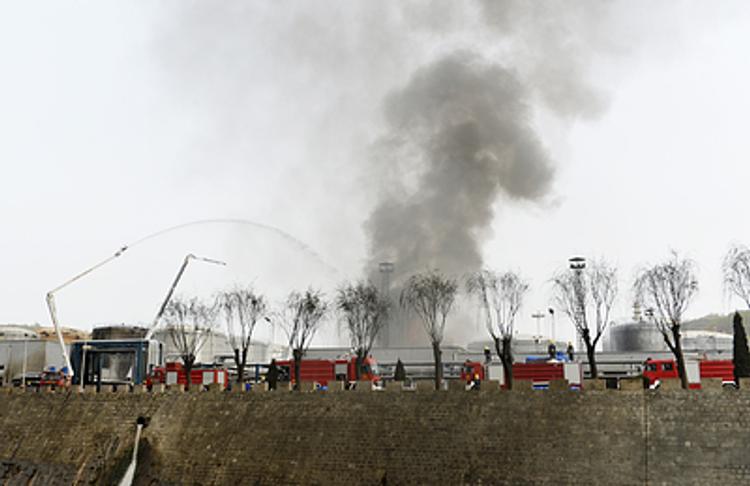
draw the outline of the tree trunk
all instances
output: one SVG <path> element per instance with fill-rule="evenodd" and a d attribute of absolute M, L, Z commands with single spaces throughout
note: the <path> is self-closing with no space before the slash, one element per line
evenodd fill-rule
<path fill-rule="evenodd" d="M 441 355 L 440 344 L 439 342 L 432 342 L 433 353 L 435 366 L 435 389 L 440 390 L 441 388 L 443 375 Z"/>
<path fill-rule="evenodd" d="M 191 374 L 195 360 L 195 356 L 188 356 L 183 358 L 183 364 L 184 364 L 183 368 L 185 372 L 186 376 L 186 390 L 190 391 L 189 390 L 191 385 Z"/>
<path fill-rule="evenodd" d="M 300 370 L 303 353 L 302 349 L 293 349 L 294 373 L 294 384 L 293 389 L 299 392 L 300 388 Z"/>
<path fill-rule="evenodd" d="M 598 371 L 596 363 L 595 346 L 592 344 L 589 329 L 583 329 L 582 336 L 586 349 L 589 366 L 590 374 L 592 379 L 598 379 Z"/>
<path fill-rule="evenodd" d="M 238 371 L 238 380 L 240 384 L 244 384 L 245 370 L 247 364 L 247 360 L 248 348 L 243 348 L 241 358 L 241 360 Z"/>
<path fill-rule="evenodd" d="M 680 378 L 682 389 L 688 389 L 689 385 L 687 377 L 685 364 L 681 341 L 680 324 L 673 324 L 671 328 L 674 344 L 674 352 L 677 364 L 679 378 Z"/>
<path fill-rule="evenodd" d="M 513 386 L 512 360 L 511 337 L 506 337 L 500 338 L 496 337 L 494 340 L 496 351 L 501 361 L 503 368 L 504 380 L 506 389 L 511 390 Z"/>
<path fill-rule="evenodd" d="M 361 349 L 358 349 L 356 353 L 355 364 L 355 378 L 358 382 L 360 380 L 362 373 L 361 373 L 364 361 L 363 352 Z"/>
<path fill-rule="evenodd" d="M 237 383 L 242 383 L 243 371 L 243 367 L 241 363 L 240 352 L 238 348 L 233 349 L 234 355 L 234 360 L 237 368 L 238 374 L 237 379 Z"/>

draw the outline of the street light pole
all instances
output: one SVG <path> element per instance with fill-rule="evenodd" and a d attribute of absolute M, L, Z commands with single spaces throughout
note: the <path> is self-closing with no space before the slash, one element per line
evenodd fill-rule
<path fill-rule="evenodd" d="M 578 316 L 578 327 L 583 329 L 587 328 L 585 306 L 585 290 L 583 280 L 583 272 L 586 267 L 586 261 L 584 257 L 578 256 L 569 258 L 569 265 L 575 276 L 574 283 L 574 291 L 576 299 L 576 303 Z M 580 351 L 583 347 L 583 338 L 581 333 L 576 330 L 578 341 L 577 345 Z"/>
<path fill-rule="evenodd" d="M 536 320 L 536 342 L 540 342 L 542 338 L 541 331 L 541 319 L 544 319 L 546 315 L 542 312 L 537 312 L 533 314 L 530 316 Z"/>
<path fill-rule="evenodd" d="M 554 342 L 556 341 L 555 324 L 555 311 L 551 306 L 549 309 L 548 307 L 548 312 L 551 318 L 550 327 L 550 332 L 551 338 Z"/>

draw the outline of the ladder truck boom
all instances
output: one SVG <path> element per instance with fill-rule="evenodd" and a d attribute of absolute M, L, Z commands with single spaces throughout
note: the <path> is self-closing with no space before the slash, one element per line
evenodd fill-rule
<path fill-rule="evenodd" d="M 128 246 L 122 246 L 115 254 L 91 267 L 70 279 L 47 293 L 46 298 L 47 305 L 53 326 L 55 329 L 67 369 L 68 377 L 72 379 L 73 375 L 73 370 L 67 350 L 66 350 L 61 328 L 58 321 L 54 295 L 59 291 L 102 266 L 119 257 L 128 249 Z"/>
<path fill-rule="evenodd" d="M 195 260 L 225 266 L 225 262 L 208 258 L 197 256 L 193 254 L 188 254 L 185 257 L 167 293 L 166 297 L 160 307 L 144 339 L 149 340 L 155 332 L 159 322 L 167 307 L 177 286 L 183 275 L 190 261 Z"/>

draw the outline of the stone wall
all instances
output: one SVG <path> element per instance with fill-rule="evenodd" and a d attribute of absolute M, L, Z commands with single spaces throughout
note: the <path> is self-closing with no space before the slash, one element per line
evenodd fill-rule
<path fill-rule="evenodd" d="M 750 392 L 717 390 L 695 391 L 486 391 L 476 392 L 450 391 L 298 393 L 83 393 L 0 393 L 0 479 L 6 484 L 110 484 L 120 478 L 131 456 L 137 416 L 149 417 L 150 423 L 144 431 L 136 482 L 140 484 L 638 484 L 746 484 L 750 481 L 749 426 Z"/>

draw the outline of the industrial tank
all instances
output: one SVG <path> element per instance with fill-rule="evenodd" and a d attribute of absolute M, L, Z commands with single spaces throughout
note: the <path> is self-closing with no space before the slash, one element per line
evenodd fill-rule
<path fill-rule="evenodd" d="M 605 351 L 622 352 L 651 351 L 663 351 L 668 350 L 661 334 L 653 323 L 644 321 L 640 321 L 614 325 L 609 328 L 609 332 L 604 344 Z"/>
<path fill-rule="evenodd" d="M 91 335 L 93 340 L 110 340 L 133 339 L 142 339 L 147 334 L 147 329 L 143 327 L 126 325 L 107 325 L 94 328 Z"/>

